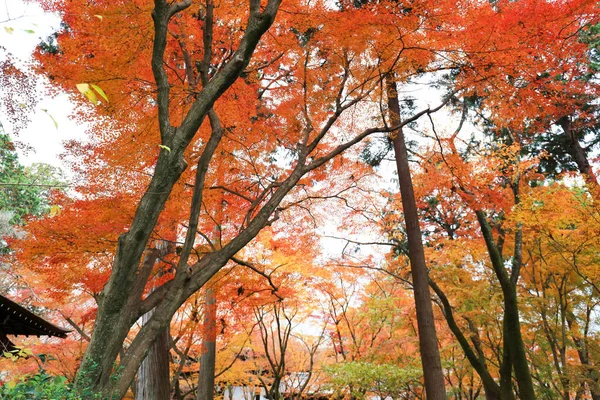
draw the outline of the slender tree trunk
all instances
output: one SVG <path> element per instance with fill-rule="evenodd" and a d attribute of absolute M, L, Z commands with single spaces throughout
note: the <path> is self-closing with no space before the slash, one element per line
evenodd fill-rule
<path fill-rule="evenodd" d="M 430 279 L 429 284 L 440 300 L 448 326 L 453 333 L 462 348 L 465 355 L 473 368 L 479 376 L 484 387 L 486 400 L 501 400 L 501 393 L 500 386 L 495 382 L 488 369 L 484 359 L 478 357 L 454 319 L 453 310 L 445 294 L 439 286 L 434 281 Z"/>
<path fill-rule="evenodd" d="M 573 342 L 578 354 L 581 365 L 586 369 L 587 381 L 592 399 L 593 400 L 600 400 L 600 394 L 599 375 L 597 370 L 591 362 L 589 356 L 586 335 L 582 338 L 577 336 L 580 334 L 577 332 L 573 332 L 574 320 L 573 316 L 567 315 L 567 322 L 572 332 Z"/>
<path fill-rule="evenodd" d="M 427 400 L 439 400 L 446 399 L 444 375 L 442 370 L 430 292 L 429 291 L 428 276 L 416 204 L 408 160 L 408 155 L 402 129 L 398 129 L 393 138 L 393 142 L 405 220 L 408 243 L 408 248 L 414 291 L 420 350 L 424 377 Z M 397 126 L 400 122 L 400 110 L 396 82 L 389 78 L 386 82 L 391 126 Z"/>
<path fill-rule="evenodd" d="M 572 128 L 571 120 L 567 115 L 557 121 L 557 124 L 561 126 L 569 142 L 569 152 L 575 161 L 579 171 L 594 188 L 597 194 L 600 194 L 600 184 L 587 158 L 586 150 L 581 145 L 575 133 Z M 588 368 L 588 379 L 590 392 L 593 400 L 600 400 L 600 377 L 598 373 L 590 364 L 587 354 L 587 347 L 581 339 L 575 339 L 574 341 L 580 360 L 581 364 Z"/>
<path fill-rule="evenodd" d="M 205 309 L 203 333 L 203 341 L 198 382 L 197 400 L 214 400 L 215 376 L 216 348 L 216 300 L 213 288 L 207 288 L 205 294 Z"/>
<path fill-rule="evenodd" d="M 492 231 L 485 214 L 482 210 L 477 210 L 476 213 L 495 274 L 500 284 L 503 293 L 504 301 L 503 339 L 504 349 L 503 367 L 500 371 L 504 373 L 501 384 L 503 396 L 508 396 L 506 391 L 510 377 L 508 366 L 505 364 L 507 354 L 512 365 L 519 389 L 520 400 L 535 400 L 533 385 L 520 328 L 520 323 L 516 287 L 520 266 L 520 255 L 521 233 L 519 228 L 516 234 L 515 245 L 515 253 L 513 261 L 513 269 L 510 277 L 505 267 L 504 260 L 497 245 L 493 238 Z"/>
<path fill-rule="evenodd" d="M 573 130 L 571 120 L 567 115 L 557 121 L 557 124 L 561 126 L 568 141 L 569 147 L 568 149 L 569 153 L 574 160 L 581 174 L 583 174 L 587 181 L 597 188 L 600 186 L 591 166 L 587 158 L 586 150 L 582 147 L 576 134 Z"/>

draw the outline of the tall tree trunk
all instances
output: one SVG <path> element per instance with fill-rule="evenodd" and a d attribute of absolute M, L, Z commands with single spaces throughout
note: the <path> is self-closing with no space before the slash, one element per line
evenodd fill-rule
<path fill-rule="evenodd" d="M 510 348 L 507 343 L 506 339 L 507 335 L 507 331 L 505 322 L 503 322 L 503 349 L 499 372 L 500 374 L 500 380 L 501 400 L 514 400 L 515 398 L 513 387 L 512 374 L 512 366 L 510 352 Z"/>
<path fill-rule="evenodd" d="M 120 375 L 113 375 L 113 369 L 131 327 L 136 320 L 146 276 L 140 272 L 139 265 L 151 234 L 162 210 L 174 186 L 187 166 L 184 153 L 216 100 L 234 83 L 248 63 L 260 39 L 272 24 L 280 4 L 279 0 L 269 0 L 264 8 L 260 8 L 260 2 L 252 1 L 248 23 L 237 50 L 231 59 L 197 95 L 181 125 L 175 127 L 171 125 L 169 117 L 170 87 L 164 65 L 168 26 L 169 20 L 176 14 L 191 5 L 191 1 L 168 3 L 164 0 L 156 0 L 152 15 L 155 29 L 152 57 L 152 67 L 157 86 L 158 121 L 161 135 L 161 144 L 170 149 L 160 152 L 152 178 L 145 193 L 139 203 L 129 230 L 119 237 L 110 277 L 99 296 L 97 316 L 92 336 L 78 371 L 74 390 L 81 392 L 102 393 L 107 396 L 115 395 L 120 398 L 127 390 L 156 333 L 162 327 L 166 327 L 180 300 L 183 291 L 166 294 L 172 301 L 162 307 L 167 315 L 163 318 L 163 313 L 155 312 L 156 322 L 145 337 L 136 336 L 137 341 Z M 112 382 L 111 377 L 117 378 L 117 382 Z"/>
<path fill-rule="evenodd" d="M 216 348 L 216 298 L 213 288 L 207 288 L 205 294 L 205 311 L 204 316 L 203 339 L 202 351 L 198 381 L 197 400 L 214 400 L 215 376 Z"/>
<path fill-rule="evenodd" d="M 394 131 L 393 142 L 405 220 L 408 243 L 408 249 L 413 283 L 419 339 L 419 344 L 425 384 L 426 396 L 427 400 L 446 400 L 445 384 L 440 357 L 428 279 L 428 273 L 425 258 L 415 198 L 409 166 L 408 157 L 403 130 Z M 397 127 L 400 123 L 400 110 L 396 82 L 390 77 L 386 80 L 387 98 L 391 125 Z"/>
<path fill-rule="evenodd" d="M 571 120 L 567 115 L 557 121 L 557 124 L 561 126 L 569 142 L 569 153 L 576 162 L 579 172 L 585 177 L 586 181 L 593 186 L 596 194 L 600 194 L 600 184 L 587 158 L 586 152 L 579 142 L 576 133 L 572 128 L 572 124 Z M 590 361 L 587 352 L 587 347 L 584 340 L 577 338 L 573 340 L 576 348 L 582 365 L 588 369 L 588 382 L 591 395 L 593 400 L 600 400 L 600 376 L 596 369 L 590 365 Z"/>
<path fill-rule="evenodd" d="M 138 371 L 136 386 L 135 400 L 170 400 L 170 394 L 169 351 L 168 342 L 168 331 L 165 329 L 158 337 L 151 347 L 146 357 L 142 362 Z M 152 311 L 143 316 L 142 323 L 146 323 L 149 319 Z"/>
<path fill-rule="evenodd" d="M 137 375 L 135 396 L 135 400 L 170 400 L 170 368 L 168 336 L 169 334 L 168 327 L 159 333 L 156 341 L 152 344 L 148 353 L 140 365 Z M 154 257 L 147 257 L 144 262 L 157 264 L 159 258 L 171 253 L 173 250 L 168 241 L 156 241 L 154 252 L 157 252 Z M 147 323 L 154 312 L 153 309 L 142 316 L 142 326 Z M 163 276 L 162 271 L 157 276 Z"/>

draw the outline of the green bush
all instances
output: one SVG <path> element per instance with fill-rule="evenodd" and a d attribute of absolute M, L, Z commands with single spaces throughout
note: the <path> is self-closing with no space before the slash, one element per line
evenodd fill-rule
<path fill-rule="evenodd" d="M 62 376 L 52 376 L 41 370 L 38 374 L 26 376 L 22 377 L 19 382 L 10 382 L 0 387 L 0 399 L 5 400 L 66 400 L 75 400 L 80 399 L 71 392 L 71 386 L 66 377 Z"/>

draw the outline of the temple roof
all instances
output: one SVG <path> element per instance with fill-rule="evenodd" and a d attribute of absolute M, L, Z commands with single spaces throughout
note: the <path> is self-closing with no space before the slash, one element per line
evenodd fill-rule
<path fill-rule="evenodd" d="M 0 294 L 0 334 L 9 335 L 16 335 L 54 336 L 64 338 L 69 331 L 56 326 L 50 323 L 21 306 L 5 297 Z"/>

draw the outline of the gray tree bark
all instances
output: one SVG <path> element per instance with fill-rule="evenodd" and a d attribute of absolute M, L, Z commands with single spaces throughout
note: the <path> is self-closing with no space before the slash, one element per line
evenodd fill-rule
<path fill-rule="evenodd" d="M 205 307 L 203 333 L 203 340 L 197 391 L 197 400 L 214 400 L 215 378 L 216 348 L 216 311 L 217 311 L 215 294 L 213 288 L 207 288 L 205 294 Z"/>

